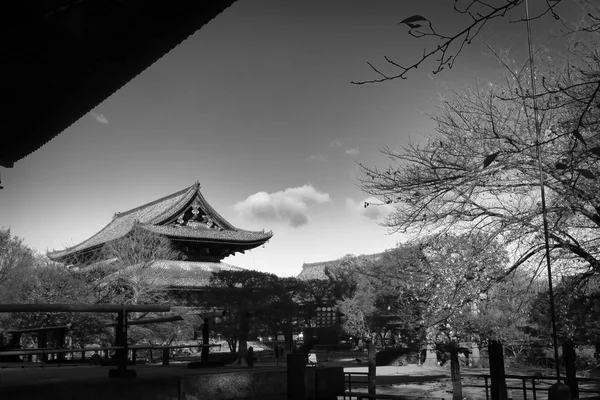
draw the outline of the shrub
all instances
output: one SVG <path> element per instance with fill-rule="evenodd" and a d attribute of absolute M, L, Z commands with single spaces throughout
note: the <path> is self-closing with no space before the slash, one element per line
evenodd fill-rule
<path fill-rule="evenodd" d="M 417 351 L 405 348 L 390 348 L 377 352 L 376 357 L 376 366 L 401 366 L 411 364 L 418 364 L 419 356 L 419 352 Z"/>

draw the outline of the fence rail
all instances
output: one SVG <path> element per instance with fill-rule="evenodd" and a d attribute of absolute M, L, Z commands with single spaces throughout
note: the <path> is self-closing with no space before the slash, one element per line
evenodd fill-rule
<path fill-rule="evenodd" d="M 349 400 L 356 399 L 360 400 L 365 399 L 378 399 L 385 400 L 383 399 L 394 400 L 421 400 L 424 398 L 421 396 L 408 396 L 393 394 L 371 394 L 363 392 L 352 392 L 352 383 L 363 383 L 367 385 L 368 381 L 362 379 L 353 381 L 352 377 L 353 375 L 361 377 L 368 377 L 369 373 L 367 372 L 344 372 L 345 376 L 345 382 L 348 386 L 348 390 L 345 391 L 343 396 L 344 400 Z M 433 397 L 427 398 L 431 400 L 437 400 Z"/>
<path fill-rule="evenodd" d="M 375 394 L 371 395 L 367 393 L 357 392 L 344 392 L 344 399 L 351 400 L 355 398 L 359 400 L 366 399 L 378 399 L 385 400 L 383 399 L 394 400 L 423 400 L 423 396 L 408 396 L 389 394 Z M 427 397 L 428 400 L 435 400 L 438 398 L 431 397 Z M 442 397 L 440 400 L 444 400 Z"/>
<path fill-rule="evenodd" d="M 45 360 L 45 356 L 71 353 L 71 359 L 74 359 L 74 354 L 82 354 L 81 362 L 85 361 L 85 353 L 92 352 L 97 352 L 101 351 L 105 353 L 105 359 L 108 359 L 108 351 L 124 350 L 125 346 L 107 346 L 103 347 L 89 347 L 77 349 L 53 348 L 26 348 L 11 350 L 0 351 L 0 356 L 24 356 L 41 355 Z M 220 344 L 211 344 L 207 345 L 201 344 L 195 344 L 193 345 L 158 346 L 148 345 L 130 345 L 126 348 L 132 352 L 132 361 L 136 362 L 138 350 L 158 350 L 162 351 L 162 358 L 163 364 L 173 357 L 170 350 L 177 349 L 193 348 L 212 347 L 220 347 Z"/>
<path fill-rule="evenodd" d="M 524 400 L 528 400 L 528 392 L 532 392 L 532 399 L 537 400 L 537 392 L 541 390 L 548 390 L 550 384 L 542 386 L 537 385 L 545 380 L 552 381 L 556 380 L 556 376 L 532 376 L 506 374 L 505 376 L 506 380 L 521 380 L 521 386 L 511 386 L 508 382 L 506 388 L 512 390 L 518 390 L 522 391 Z M 462 378 L 475 378 L 484 379 L 484 385 L 462 383 L 462 387 L 485 388 L 486 394 L 486 400 L 490 400 L 490 374 L 462 374 Z M 579 393 L 595 393 L 599 396 L 589 397 L 589 399 L 600 399 L 600 379 L 592 378 L 577 377 L 576 380 L 578 384 L 581 382 L 596 382 L 597 384 L 596 389 L 591 389 L 579 387 Z M 528 387 L 527 383 L 530 381 L 531 383 Z"/>

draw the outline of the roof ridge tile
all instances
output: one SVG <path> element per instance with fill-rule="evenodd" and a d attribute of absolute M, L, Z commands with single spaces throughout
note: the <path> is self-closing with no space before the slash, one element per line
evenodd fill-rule
<path fill-rule="evenodd" d="M 156 204 L 166 200 L 177 196 L 187 192 L 193 187 L 197 185 L 195 184 L 191 186 L 171 194 L 150 202 L 145 204 L 123 212 L 116 212 L 113 218 L 122 217 L 132 213 Z"/>

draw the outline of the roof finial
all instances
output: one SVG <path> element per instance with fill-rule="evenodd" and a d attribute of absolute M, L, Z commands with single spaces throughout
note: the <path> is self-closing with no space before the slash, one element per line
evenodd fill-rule
<path fill-rule="evenodd" d="M 196 188 L 200 188 L 201 186 L 200 182 L 198 181 L 200 180 L 196 180 L 195 184 L 194 185 L 198 187 Z"/>

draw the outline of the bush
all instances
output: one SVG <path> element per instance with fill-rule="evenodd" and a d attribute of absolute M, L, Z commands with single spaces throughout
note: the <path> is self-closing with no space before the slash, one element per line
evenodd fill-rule
<path fill-rule="evenodd" d="M 592 369 L 598 365 L 598 360 L 594 356 L 595 350 L 595 346 L 580 346 L 576 348 L 576 358 L 575 365 L 577 371 L 582 371 Z"/>
<path fill-rule="evenodd" d="M 419 352 L 411 349 L 403 348 L 392 348 L 388 349 L 382 350 L 376 353 L 376 366 L 401 366 L 411 364 L 418 364 Z"/>
<path fill-rule="evenodd" d="M 505 364 L 507 367 L 526 368 L 543 368 L 545 369 L 554 368 L 554 352 L 551 346 L 545 346 L 533 345 L 521 354 L 513 357 L 505 357 Z M 576 353 L 575 366 L 577 371 L 583 371 L 594 367 L 597 363 L 593 356 L 594 350 L 594 346 L 576 346 Z M 560 364 L 564 369 L 564 358 L 562 354 L 562 348 L 559 348 L 559 360 Z"/>

